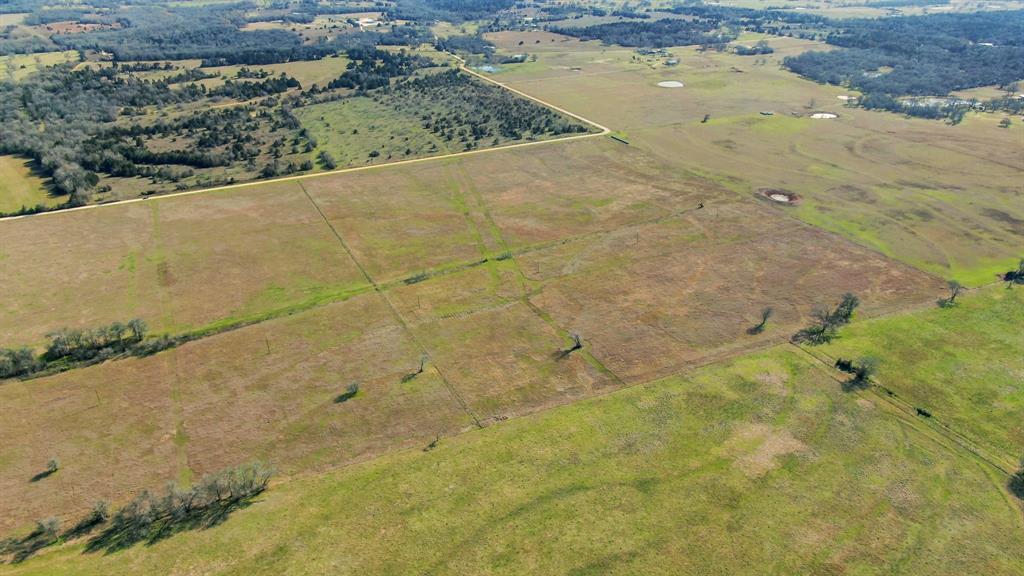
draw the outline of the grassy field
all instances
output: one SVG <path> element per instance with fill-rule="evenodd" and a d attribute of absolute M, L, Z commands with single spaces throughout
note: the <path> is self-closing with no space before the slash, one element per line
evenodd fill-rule
<path fill-rule="evenodd" d="M 784 347 L 750 357 L 443 440 L 436 449 L 404 451 L 346 469 L 276 485 L 257 502 L 218 527 L 109 555 L 83 553 L 79 544 L 55 550 L 8 571 L 13 575 L 154 573 L 171 574 L 467 574 L 797 574 L 1017 574 L 1022 553 L 1020 508 L 1003 491 L 1002 480 L 932 433 L 915 418 L 893 413 L 870 397 L 843 393 L 832 379 L 793 349 Z"/>
<path fill-rule="evenodd" d="M 284 73 L 298 80 L 304 89 L 308 89 L 315 84 L 322 87 L 345 72 L 348 59 L 343 56 L 338 56 L 309 61 L 298 61 L 276 64 L 270 64 L 247 66 L 252 70 L 264 70 L 273 75 Z M 232 79 L 243 66 L 204 67 L 205 72 L 218 73 Z"/>
<path fill-rule="evenodd" d="M 12 156 L 0 156 L 0 212 L 12 212 L 24 207 L 31 207 L 41 204 L 51 206 L 57 205 L 65 201 L 67 197 L 51 196 L 48 191 L 44 180 L 33 173 L 28 161 L 24 159 Z"/>
<path fill-rule="evenodd" d="M 76 62 L 79 58 L 78 51 L 64 51 L 62 52 L 46 52 L 31 54 L 20 54 L 4 56 L 0 56 L 0 68 L 6 80 L 19 81 L 40 68 L 68 62 Z"/>
<path fill-rule="evenodd" d="M 1004 130 L 996 126 L 1002 115 L 974 114 L 959 126 L 845 107 L 842 89 L 805 81 L 778 67 L 783 56 L 826 46 L 789 37 L 772 39 L 775 55 L 744 57 L 678 48 L 672 51 L 682 61 L 675 67 L 635 60 L 633 50 L 556 39 L 547 33 L 503 33 L 488 35 L 506 52 L 522 51 L 517 42 L 543 40 L 529 51 L 538 55 L 538 62 L 504 66 L 495 78 L 622 132 L 633 145 L 687 172 L 701 175 L 748 197 L 764 187 L 790 190 L 803 198 L 799 205 L 785 207 L 792 215 L 932 273 L 974 285 L 988 283 L 1024 255 L 1024 213 L 1020 204 L 1022 163 L 1019 127 Z M 681 80 L 683 89 L 659 88 L 658 81 Z M 836 113 L 837 120 L 819 120 L 808 117 L 814 112 Z"/>
<path fill-rule="evenodd" d="M 67 527 L 100 498 L 120 505 L 135 494 L 258 458 L 278 467 L 272 490 L 222 525 L 108 555 L 83 553 L 81 542 L 58 546 L 4 574 L 323 574 L 711 574 L 1018 574 L 1024 553 L 1022 504 L 1006 491 L 1007 476 L 963 447 L 971 444 L 1011 469 L 1024 448 L 1021 291 L 992 286 L 963 295 L 954 308 L 934 308 L 950 275 L 972 285 L 989 282 L 1024 254 L 1017 128 L 998 129 L 998 118 L 975 114 L 958 127 L 846 108 L 839 89 L 805 82 L 778 68 L 778 58 L 819 44 L 775 38 L 776 55 L 749 58 L 674 48 L 681 65 L 542 32 L 493 34 L 500 47 L 513 52 L 529 42 L 538 61 L 501 67 L 501 81 L 607 125 L 629 144 L 605 136 L 0 222 L 0 346 L 42 346 L 47 331 L 142 317 L 154 332 L 203 336 L 150 357 L 121 359 L 31 380 L 0 381 L 0 403 L 11 416 L 0 420 L 0 451 L 0 537 L 28 531 L 36 520 L 56 515 Z M 364 164 L 370 150 L 436 152 L 413 112 L 361 98 L 296 109 L 297 116 L 339 163 Z M 834 305 L 845 291 L 858 294 L 863 305 L 834 344 L 803 350 L 787 342 L 817 307 Z M 878 382 L 890 390 L 843 391 L 833 358 L 879 357 Z M 800 202 L 781 206 L 759 194 L 764 187 L 791 192 Z M 763 333 L 749 333 L 765 306 L 775 311 Z M 56 455 L 60 472 L 31 482 Z M 337 397 L 354 383 L 359 393 L 342 403 Z M 680 90 L 657 87 L 663 79 L 684 82 Z M 837 113 L 835 120 L 811 119 L 817 111 Z"/>
<path fill-rule="evenodd" d="M 418 439 L 545 408 L 630 383 L 642 382 L 783 340 L 804 323 L 813 306 L 831 304 L 846 290 L 861 294 L 867 316 L 935 300 L 943 291 L 939 281 L 802 223 L 758 202 L 688 176 L 640 151 L 606 139 L 593 139 L 284 183 L 24 219 L 0 224 L 5 265 L 16 272 L 0 280 L 7 298 L 0 328 L 5 346 L 40 343 L 45 333 L 63 325 L 88 326 L 141 315 L 156 332 L 219 328 L 239 322 L 261 322 L 144 359 L 119 361 L 0 388 L 0 402 L 24 417 L 0 424 L 0 433 L 34 440 L 0 451 L 0 496 L 23 503 L 3 517 L 7 529 L 44 514 L 82 510 L 97 493 L 114 500 L 178 474 L 200 474 L 258 455 L 271 459 L 288 475 L 376 455 Z M 451 395 L 407 412 L 392 406 L 399 394 L 421 390 L 420 382 L 385 393 L 426 354 L 431 372 L 423 385 Z M 369 412 L 356 420 L 365 432 L 338 424 L 331 398 L 353 380 L 366 382 Z M 54 453 L 65 462 L 60 484 L 45 487 L 25 481 Z M 746 333 L 766 304 L 777 310 L 769 329 L 757 337 Z M 105 428 L 108 408 L 145 431 L 129 434 Z M 174 446 L 179 450 L 174 470 L 144 463 Z M 553 356 L 570 345 L 573 330 L 585 340 L 585 350 L 561 361 Z M 114 477 L 94 472 L 128 466 L 134 470 Z M 68 233 L 79 240 L 71 246 L 59 239 Z M 148 424 L 155 409 L 165 424 Z"/>
<path fill-rule="evenodd" d="M 41 344 L 46 333 L 62 327 L 87 327 L 135 317 L 144 318 L 154 332 L 177 332 L 200 329 L 211 324 L 258 319 L 271 312 L 340 298 L 364 283 L 351 259 L 333 249 L 335 239 L 299 187 L 293 183 L 252 188 L 244 192 L 210 194 L 199 198 L 183 197 L 81 212 L 62 213 L 0 223 L 0 257 L 9 271 L 0 282 L 5 293 L 0 338 L 3 346 Z M 67 244 L 69 235 L 81 241 Z"/>
<path fill-rule="evenodd" d="M 854 324 L 843 332 L 840 340 L 816 352 L 831 358 L 876 357 L 880 362 L 879 381 L 910 403 L 923 408 L 1011 466 L 1015 465 L 1024 453 L 1024 364 L 1024 291 L 993 286 L 957 299 L 957 306 L 876 319 Z"/>
<path fill-rule="evenodd" d="M 341 100 L 303 107 L 296 110 L 296 115 L 318 143 L 319 150 L 330 152 L 340 166 L 352 166 L 398 160 L 426 155 L 438 155 L 453 152 L 444 140 L 436 137 L 417 122 L 410 121 L 406 114 L 366 97 L 354 97 Z M 374 150 L 380 155 L 372 159 L 368 156 Z"/>

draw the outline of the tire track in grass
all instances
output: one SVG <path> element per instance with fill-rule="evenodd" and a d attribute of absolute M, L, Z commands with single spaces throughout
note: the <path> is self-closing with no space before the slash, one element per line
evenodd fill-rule
<path fill-rule="evenodd" d="M 304 194 L 338 242 L 341 247 L 358 269 L 366 281 L 381 298 L 403 331 L 407 335 L 423 357 L 427 359 L 444 384 L 449 393 L 458 405 L 473 421 L 478 428 L 482 427 L 481 421 L 471 409 L 462 396 L 452 384 L 411 329 L 406 321 L 388 298 L 386 292 L 368 273 L 364 266 L 356 257 L 340 233 L 329 220 L 320 207 L 301 182 L 297 182 Z"/>
<path fill-rule="evenodd" d="M 924 418 L 917 414 L 916 408 L 899 397 L 884 385 L 872 384 L 868 389 L 853 392 L 861 397 L 871 396 L 882 401 L 888 408 L 887 412 L 907 426 L 917 431 L 951 453 L 964 455 L 981 470 L 983 474 L 992 480 L 993 486 L 1003 499 L 1017 522 L 1018 528 L 1024 531 L 1024 516 L 1021 512 L 1021 506 L 1007 490 L 1007 481 L 1012 475 L 1014 466 L 998 461 L 997 457 L 990 456 L 969 438 L 933 416 Z M 813 353 L 804 346 L 789 341 L 788 343 L 810 358 L 812 363 L 840 385 L 845 383 L 837 374 L 835 367 Z M 822 352 L 825 357 L 832 358 Z"/>
<path fill-rule="evenodd" d="M 527 286 L 528 278 L 523 271 L 501 229 L 497 224 L 483 196 L 473 184 L 464 167 L 460 165 L 458 169 L 461 177 L 484 217 L 492 236 L 503 251 L 502 255 L 508 255 L 507 260 L 511 263 L 521 280 L 522 293 L 521 298 L 530 310 L 550 327 L 565 343 L 569 344 L 573 342 L 572 334 L 566 329 L 559 325 L 552 317 L 533 302 L 529 297 L 534 293 L 529 291 Z M 613 380 L 619 388 L 625 384 L 622 379 L 585 348 L 579 351 L 587 364 Z"/>
<path fill-rule="evenodd" d="M 174 424 L 174 430 L 172 438 L 175 447 L 176 471 L 176 478 L 179 484 L 185 486 L 189 485 L 194 474 L 188 463 L 188 437 L 185 429 L 183 400 L 182 380 L 178 367 L 178 358 L 179 350 L 172 350 L 170 354 L 159 355 L 162 360 L 162 371 L 172 376 L 170 389 L 171 417 Z M 156 266 L 155 273 L 157 277 L 156 302 L 160 313 L 161 331 L 168 332 L 168 327 L 173 326 L 173 313 L 167 309 L 170 305 L 166 279 L 169 273 L 161 245 L 161 236 L 159 206 L 156 202 L 151 205 L 153 253 L 153 261 Z"/>
<path fill-rule="evenodd" d="M 864 395 L 870 395 L 882 401 L 898 413 L 899 417 L 919 429 L 923 426 L 972 455 L 977 461 L 985 463 L 1009 478 L 1014 472 L 1014 465 L 1003 459 L 1003 455 L 993 455 L 968 436 L 946 424 L 933 415 L 924 417 L 917 412 L 917 408 L 897 395 L 894 391 L 879 383 L 873 383 L 863 391 Z M 827 372 L 830 377 L 841 385 L 847 383 L 838 376 L 834 364 L 835 359 L 823 352 L 813 352 L 805 347 L 791 341 L 789 343 Z M 948 443 L 942 443 L 948 448 L 953 449 Z"/>

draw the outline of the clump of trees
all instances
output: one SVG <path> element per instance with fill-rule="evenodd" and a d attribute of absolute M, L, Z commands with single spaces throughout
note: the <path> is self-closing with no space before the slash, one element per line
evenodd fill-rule
<path fill-rule="evenodd" d="M 1003 276 L 1003 280 L 1009 283 L 1010 286 L 1017 284 L 1024 284 L 1024 259 L 1021 259 L 1016 270 L 1007 271 Z"/>
<path fill-rule="evenodd" d="M 83 364 L 99 362 L 122 354 L 147 355 L 155 352 L 151 349 L 156 343 L 144 343 L 147 331 L 146 323 L 140 319 L 134 319 L 124 323 L 118 322 L 92 329 L 63 329 L 47 334 L 49 341 L 43 353 L 37 356 L 30 348 L 0 348 L 0 378 L 25 377 L 41 372 L 57 370 Z"/>
<path fill-rule="evenodd" d="M 735 53 L 741 56 L 764 55 L 773 53 L 774 49 L 770 46 L 766 40 L 760 40 L 752 46 L 737 46 L 735 49 Z"/>
<path fill-rule="evenodd" d="M 843 386 L 844 390 L 849 391 L 862 389 L 870 387 L 871 379 L 877 372 L 879 361 L 872 357 L 865 357 L 855 361 L 839 358 L 835 363 L 836 368 L 851 375 L 851 377 Z"/>
<path fill-rule="evenodd" d="M 301 88 L 300 83 L 295 79 L 282 72 L 277 77 L 270 77 L 260 81 L 237 81 L 229 79 L 222 85 L 208 91 L 207 96 L 221 96 L 236 99 L 242 101 L 284 92 L 292 88 Z"/>
<path fill-rule="evenodd" d="M 1011 493 L 1020 500 L 1024 500 L 1024 459 L 1022 459 L 1020 467 L 1010 478 L 1007 485 Z"/>
<path fill-rule="evenodd" d="M 59 541 L 60 535 L 59 529 L 60 525 L 58 518 L 50 517 L 45 519 L 37 521 L 34 529 L 22 538 L 7 538 L 0 541 L 0 560 L 13 563 L 23 562 L 40 550 Z"/>
<path fill-rule="evenodd" d="M 827 343 L 834 338 L 839 327 L 849 323 L 855 310 L 859 306 L 860 300 L 851 293 L 845 293 L 839 304 L 832 310 L 820 308 L 815 310 L 812 314 L 814 321 L 812 325 L 800 330 L 791 338 L 796 343 L 822 344 Z"/>
<path fill-rule="evenodd" d="M 118 322 L 92 329 L 64 329 L 49 333 L 47 336 L 50 341 L 42 357 L 46 362 L 54 362 L 65 359 L 78 362 L 97 359 L 105 359 L 126 351 L 133 345 L 142 341 L 147 331 L 146 323 L 140 319 L 134 319 L 124 323 Z"/>
<path fill-rule="evenodd" d="M 169 482 L 162 497 L 146 490 L 113 513 L 103 527 L 88 543 L 86 549 L 90 551 L 104 550 L 113 551 L 127 548 L 139 542 L 153 543 L 184 530 L 209 527 L 223 522 L 232 511 L 248 504 L 256 496 L 266 489 L 273 474 L 273 469 L 259 462 L 253 462 L 205 476 L 195 485 L 186 489 Z"/>
<path fill-rule="evenodd" d="M 318 159 L 323 169 L 328 170 L 334 170 L 337 166 L 337 162 L 333 156 L 329 152 L 325 151 L 321 151 L 318 155 Z"/>
<path fill-rule="evenodd" d="M 419 69 L 436 66 L 435 62 L 426 57 L 407 53 L 404 49 L 397 52 L 382 51 L 373 47 L 351 49 L 346 53 L 350 61 L 345 72 L 326 86 L 330 89 L 346 88 L 364 91 L 389 85 L 392 78 L 406 76 Z"/>
<path fill-rule="evenodd" d="M 515 140 L 574 133 L 587 132 L 587 127 L 554 111 L 493 85 L 482 82 L 458 70 L 451 69 L 398 83 L 382 92 L 378 99 L 382 103 L 394 109 L 417 117 L 423 128 L 448 142 L 457 142 L 466 150 L 477 148 L 483 142 L 495 145 L 504 140 Z"/>
<path fill-rule="evenodd" d="M 27 348 L 10 349 L 8 348 L 0 348 L 0 379 L 4 378 L 21 377 L 31 374 L 40 370 L 45 363 L 41 361 L 31 349 Z"/>

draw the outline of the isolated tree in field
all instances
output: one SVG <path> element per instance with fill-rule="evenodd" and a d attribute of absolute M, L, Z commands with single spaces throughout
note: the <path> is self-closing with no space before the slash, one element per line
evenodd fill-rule
<path fill-rule="evenodd" d="M 947 286 L 949 290 L 949 295 L 947 298 L 941 299 L 938 303 L 940 307 L 954 307 L 957 296 L 961 294 L 964 288 L 957 280 L 947 280 Z"/>
<path fill-rule="evenodd" d="M 791 339 L 795 342 L 804 342 L 812 344 L 820 344 L 829 342 L 835 335 L 838 328 L 843 325 L 849 323 L 855 310 L 859 305 L 859 298 L 851 293 L 846 293 L 834 310 L 830 311 L 826 309 L 818 308 L 811 314 L 815 321 L 812 325 L 797 332 Z"/>
<path fill-rule="evenodd" d="M 359 391 L 360 387 L 358 383 L 353 383 L 348 385 L 345 391 L 334 398 L 334 403 L 343 403 L 351 399 L 357 395 Z"/>
<path fill-rule="evenodd" d="M 428 360 L 427 354 L 423 354 L 420 358 L 418 369 L 402 377 L 401 382 L 404 383 L 408 382 L 412 380 L 424 372 L 426 363 Z"/>
<path fill-rule="evenodd" d="M 51 474 L 56 473 L 60 467 L 60 462 L 58 458 L 54 457 L 47 462 L 46 469 L 46 473 Z"/>
<path fill-rule="evenodd" d="M 554 355 L 555 359 L 559 360 L 567 357 L 574 352 L 583 348 L 581 336 L 577 333 L 573 332 L 570 336 L 573 343 L 569 348 L 557 351 Z"/>
<path fill-rule="evenodd" d="M 799 331 L 792 337 L 795 342 L 804 342 L 812 344 L 821 344 L 830 341 L 834 336 L 836 328 L 832 320 L 832 313 L 825 309 L 819 308 L 812 311 L 813 324 Z"/>
<path fill-rule="evenodd" d="M 1005 273 L 1002 279 L 1010 284 L 1008 287 L 1012 287 L 1013 284 L 1024 284 L 1024 259 L 1021 259 L 1016 270 L 1011 270 Z"/>
<path fill-rule="evenodd" d="M 1024 458 L 1022 458 L 1019 469 L 1012 475 L 1007 485 L 1011 493 L 1020 500 L 1024 500 Z"/>
<path fill-rule="evenodd" d="M 773 307 L 766 307 L 762 309 L 760 322 L 756 325 L 747 330 L 749 334 L 757 334 L 762 333 L 764 329 L 766 324 L 769 319 L 773 314 Z"/>

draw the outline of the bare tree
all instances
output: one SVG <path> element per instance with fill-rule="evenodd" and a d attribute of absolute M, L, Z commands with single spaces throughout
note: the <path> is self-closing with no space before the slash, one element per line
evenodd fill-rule
<path fill-rule="evenodd" d="M 948 280 L 947 285 L 950 293 L 948 298 L 940 299 L 938 303 L 940 307 L 954 307 L 957 296 L 961 294 L 964 288 L 957 280 Z"/>
<path fill-rule="evenodd" d="M 557 351 L 553 355 L 556 360 L 564 359 L 574 352 L 583 348 L 582 339 L 578 333 L 573 332 L 570 336 L 573 343 L 569 348 Z"/>
<path fill-rule="evenodd" d="M 762 309 L 760 322 L 754 326 L 748 329 L 748 333 L 753 335 L 763 332 L 767 322 L 773 314 L 773 307 L 766 307 Z"/>

